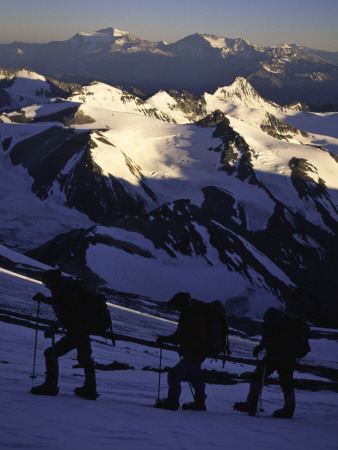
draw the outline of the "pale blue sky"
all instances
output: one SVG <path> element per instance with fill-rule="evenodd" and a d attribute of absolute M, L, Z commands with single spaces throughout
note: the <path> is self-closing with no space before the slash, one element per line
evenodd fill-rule
<path fill-rule="evenodd" d="M 48 42 L 52 40 L 66 40 L 80 31 L 93 31 L 108 27 L 113 27 L 128 31 L 137 37 L 154 41 L 162 40 L 173 42 L 195 32 L 207 33 L 230 38 L 241 37 L 261 46 L 275 45 L 283 43 L 293 43 L 319 49 L 338 51 L 338 0 L 165 0 L 0 0 L 0 43 L 7 43 L 15 41 L 34 42 Z"/>

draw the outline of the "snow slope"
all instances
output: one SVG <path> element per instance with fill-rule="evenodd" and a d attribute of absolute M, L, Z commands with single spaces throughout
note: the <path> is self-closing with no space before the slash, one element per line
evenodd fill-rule
<path fill-rule="evenodd" d="M 126 112 L 152 116 L 157 113 L 159 119 L 167 120 L 167 117 L 160 111 L 154 111 L 153 106 L 130 94 L 119 89 L 100 82 L 94 82 L 89 85 L 82 87 L 79 92 L 69 97 L 69 101 L 80 104 L 83 103 L 87 105 L 105 110 Z"/>
<path fill-rule="evenodd" d="M 83 384 L 83 370 L 76 367 L 76 353 L 72 352 L 60 359 L 59 395 L 55 397 L 41 397 L 30 395 L 30 388 L 44 380 L 44 364 L 43 351 L 50 343 L 40 330 L 37 341 L 36 380 L 31 381 L 35 334 L 33 329 L 0 321 L 0 331 L 2 338 L 0 353 L 0 387 L 2 403 L 0 410 L 1 436 L 0 448 L 4 450 L 11 448 L 42 448 L 46 450 L 91 450 L 95 448 L 110 449 L 114 447 L 122 449 L 222 449 L 226 447 L 234 450 L 268 448 L 281 449 L 335 450 L 338 436 L 336 412 L 338 405 L 338 395 L 330 390 L 309 391 L 296 389 L 297 406 L 294 418 L 289 420 L 276 420 L 270 418 L 273 411 L 282 405 L 282 396 L 279 386 L 271 384 L 263 389 L 263 411 L 256 419 L 232 410 L 234 401 L 244 400 L 248 391 L 248 382 L 242 382 L 232 385 L 207 384 L 207 412 L 157 410 L 153 407 L 158 395 L 158 387 L 160 379 L 160 398 L 165 397 L 167 392 L 165 372 L 159 379 L 158 373 L 149 369 L 159 369 L 159 348 L 118 340 L 115 349 L 99 338 L 92 342 L 94 359 L 98 364 L 123 363 L 134 367 L 127 370 L 96 370 L 99 398 L 94 402 L 73 396 L 74 388 Z M 129 335 L 154 341 L 158 334 L 169 334 L 176 328 L 175 321 L 162 320 L 154 315 L 142 315 L 129 310 L 122 310 L 110 305 L 114 330 Z M 19 310 L 34 313 L 37 304 L 29 299 L 39 290 L 45 289 L 32 280 L 19 278 L 14 274 L 0 272 L 0 308 L 20 306 Z M 305 362 L 314 362 L 319 366 L 330 366 L 329 360 L 338 369 L 336 359 L 337 341 L 322 339 L 311 340 L 312 352 L 306 358 Z M 231 336 L 232 356 L 250 357 L 253 347 L 258 341 Z M 239 375 L 253 369 L 252 365 L 227 361 L 224 371 Z M 162 367 L 172 366 L 178 362 L 178 355 L 174 351 L 163 350 Z M 187 383 L 182 383 L 181 403 L 192 400 Z M 204 368 L 222 371 L 221 363 L 205 361 Z M 326 380 L 303 372 L 295 376 L 304 380 Z M 43 305 L 41 317 L 52 317 L 50 306 Z"/>
<path fill-rule="evenodd" d="M 273 211 L 273 204 L 266 193 L 233 177 L 227 177 L 219 170 L 219 155 L 206 149 L 220 145 L 212 136 L 209 129 L 197 127 L 193 125 L 171 125 L 151 118 L 115 112 L 113 118 L 105 111 L 85 105 L 81 109 L 96 120 L 93 124 L 76 125 L 77 129 L 109 127 L 105 134 L 110 143 L 114 144 L 115 148 L 108 147 L 96 140 L 97 147 L 93 152 L 95 162 L 107 173 L 118 173 L 122 179 L 133 185 L 140 183 L 125 165 L 125 154 L 141 169 L 149 184 L 163 201 L 170 202 L 178 197 L 190 199 L 193 204 L 200 205 L 204 197 L 200 188 L 211 185 L 219 185 L 233 194 L 236 199 L 244 205 L 247 213 L 249 227 L 254 230 L 264 229 L 267 220 Z M 322 178 L 330 191 L 335 203 L 338 206 L 338 183 L 337 168 L 329 153 L 299 142 L 279 141 L 268 135 L 260 129 L 244 120 L 230 117 L 230 124 L 240 135 L 244 136 L 252 151 L 254 158 L 252 162 L 258 176 L 271 191 L 273 195 L 285 204 L 301 212 L 305 217 L 313 213 L 307 202 L 295 195 L 295 189 L 290 180 L 289 161 L 294 157 L 301 157 L 317 169 L 311 176 L 315 182 Z M 315 214 L 310 220 L 317 225 L 325 227 L 320 214 Z"/>
<path fill-rule="evenodd" d="M 85 215 L 73 209 L 69 209 L 62 205 L 63 201 L 61 194 L 58 202 L 56 194 L 53 201 L 43 201 L 31 193 L 32 179 L 29 177 L 24 169 L 20 167 L 13 171 L 11 163 L 5 152 L 0 152 L 0 177 L 1 181 L 0 200 L 0 242 L 5 243 L 9 246 L 27 249 L 34 247 L 38 242 L 42 243 L 59 233 L 62 233 L 80 225 L 85 226 L 89 226 L 93 223 Z M 10 125 L 18 129 L 14 134 L 18 138 L 29 135 L 28 128 L 21 125 Z M 2 137 L 7 135 L 1 130 Z M 47 126 L 40 126 L 40 129 L 45 129 Z M 37 130 L 31 130 L 32 133 Z"/>
<path fill-rule="evenodd" d="M 242 276 L 238 273 L 225 270 L 212 246 L 208 245 L 208 258 L 215 264 L 211 267 L 203 257 L 198 258 L 178 254 L 174 260 L 163 250 L 156 250 L 151 242 L 144 239 L 141 234 L 122 232 L 118 229 L 113 228 L 108 232 L 111 236 L 135 243 L 144 250 L 149 250 L 154 257 L 148 260 L 140 255 L 131 254 L 120 249 L 101 244 L 91 245 L 86 253 L 86 260 L 89 267 L 107 282 L 110 287 L 118 290 L 139 293 L 160 301 L 167 301 L 178 291 L 189 291 L 192 296 L 208 301 L 218 298 L 225 303 L 228 298 L 250 295 L 251 310 L 245 312 L 249 315 L 261 317 L 268 306 L 279 306 L 279 302 L 275 299 L 263 281 L 255 279 L 257 291 L 250 289 L 250 285 L 242 281 Z M 279 277 L 286 279 L 286 283 L 293 284 L 281 271 Z M 265 262 L 273 265 L 272 261 Z"/>
<path fill-rule="evenodd" d="M 11 106 L 13 109 L 35 103 L 47 102 L 50 96 L 50 85 L 46 81 L 45 77 L 30 71 L 24 69 L 17 72 L 12 84 L 10 87 L 4 89 L 11 98 L 12 102 Z"/>

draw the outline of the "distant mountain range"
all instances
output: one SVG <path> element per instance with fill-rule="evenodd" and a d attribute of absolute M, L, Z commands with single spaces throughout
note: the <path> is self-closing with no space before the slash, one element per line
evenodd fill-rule
<path fill-rule="evenodd" d="M 206 300 L 221 299 L 229 312 L 241 316 L 261 317 L 267 307 L 285 305 L 292 312 L 300 312 L 316 324 L 337 325 L 338 213 L 338 113 L 314 114 L 297 104 L 287 108 L 266 100 L 241 76 L 230 85 L 219 87 L 214 93 L 197 96 L 179 91 L 159 91 L 145 101 L 129 92 L 98 82 L 85 86 L 61 84 L 32 72 L 22 70 L 14 73 L 4 72 L 0 87 L 0 235 L 2 245 L 18 251 L 51 266 L 58 264 L 64 271 L 87 278 L 97 279 L 103 286 L 164 301 L 177 291 L 190 291 L 193 296 Z M 11 269 L 13 264 L 0 252 L 0 264 Z"/>
<path fill-rule="evenodd" d="M 239 76 L 246 78 L 255 89 L 264 97 L 284 105 L 296 101 L 317 105 L 324 104 L 338 104 L 338 53 L 317 50 L 291 45 L 260 47 L 240 38 L 233 39 L 198 33 L 186 37 L 174 43 L 152 42 L 138 38 L 125 31 L 114 28 L 109 28 L 89 33 L 78 33 L 69 40 L 39 44 L 16 42 L 0 45 L 0 68 L 27 68 L 60 81 L 85 84 L 95 80 L 128 89 L 134 86 L 148 96 L 160 90 L 185 90 L 199 96 L 205 92 L 213 93 L 218 87 L 230 84 Z"/>

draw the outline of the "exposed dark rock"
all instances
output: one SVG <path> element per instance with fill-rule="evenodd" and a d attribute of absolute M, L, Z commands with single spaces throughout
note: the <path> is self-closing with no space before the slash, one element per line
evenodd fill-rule
<path fill-rule="evenodd" d="M 95 362 L 95 368 L 96 370 L 107 371 L 126 370 L 135 370 L 135 367 L 125 363 L 121 363 L 117 361 L 115 361 L 112 363 L 104 364 Z"/>
<path fill-rule="evenodd" d="M 308 137 L 308 133 L 301 130 L 299 130 L 295 127 L 286 123 L 269 113 L 266 113 L 266 117 L 264 121 L 261 125 L 261 129 L 268 134 L 275 138 L 280 139 L 292 139 L 295 135 L 299 134 L 304 137 Z"/>
<path fill-rule="evenodd" d="M 5 138 L 2 142 L 2 147 L 4 151 L 7 151 L 10 147 L 12 143 L 13 138 L 11 137 L 9 138 Z"/>

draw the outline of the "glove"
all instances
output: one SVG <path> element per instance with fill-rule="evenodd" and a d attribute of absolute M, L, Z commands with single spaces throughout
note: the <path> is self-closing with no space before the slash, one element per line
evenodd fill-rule
<path fill-rule="evenodd" d="M 259 356 L 258 355 L 262 349 L 261 349 L 260 345 L 257 345 L 253 350 L 253 355 L 255 358 Z"/>
<path fill-rule="evenodd" d="M 34 295 L 32 299 L 35 301 L 39 302 L 43 302 L 45 299 L 46 298 L 45 295 L 40 292 L 38 292 L 38 293 Z"/>
<path fill-rule="evenodd" d="M 160 345 L 164 343 L 165 341 L 165 336 L 161 336 L 161 335 L 157 337 L 156 342 L 156 343 Z"/>
<path fill-rule="evenodd" d="M 49 326 L 44 332 L 44 336 L 45 338 L 49 338 L 53 336 L 56 332 L 58 328 L 55 324 L 53 324 Z"/>

